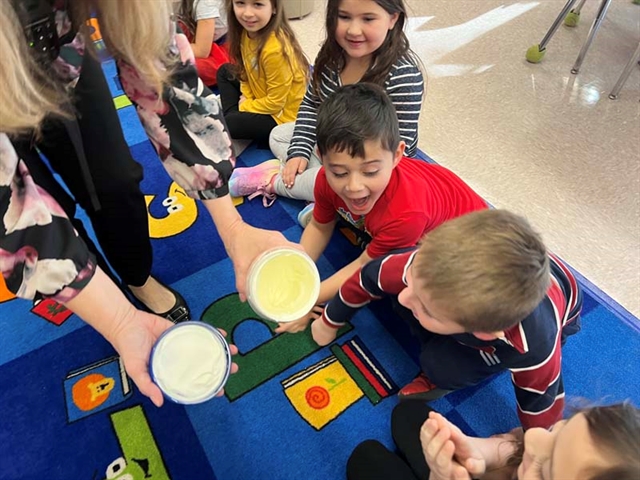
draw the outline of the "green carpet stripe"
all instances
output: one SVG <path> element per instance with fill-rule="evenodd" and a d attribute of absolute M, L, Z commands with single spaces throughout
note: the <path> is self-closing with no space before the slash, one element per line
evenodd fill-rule
<path fill-rule="evenodd" d="M 331 352 L 335 355 L 356 383 L 374 405 L 378 403 L 382 398 L 359 370 L 347 356 L 341 348 L 337 345 L 333 345 L 331 348 Z"/>
<path fill-rule="evenodd" d="M 136 463 L 132 459 L 147 459 L 149 466 L 148 477 L 154 480 L 171 480 L 168 474 L 154 437 L 151 431 L 145 415 L 140 405 L 111 414 L 111 420 L 122 449 L 123 455 L 128 464 L 127 470 L 135 467 Z"/>

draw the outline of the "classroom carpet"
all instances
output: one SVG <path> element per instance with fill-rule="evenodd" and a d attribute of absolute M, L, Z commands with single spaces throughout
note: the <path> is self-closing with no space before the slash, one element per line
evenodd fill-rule
<path fill-rule="evenodd" d="M 356 444 L 372 437 L 393 449 L 389 426 L 391 411 L 397 403 L 397 390 L 417 375 L 417 343 L 384 299 L 360 311 L 329 347 L 318 347 L 307 333 L 275 335 L 273 323 L 260 319 L 246 303 L 239 302 L 232 267 L 208 214 L 199 203 L 189 198 L 165 173 L 138 121 L 135 111 L 121 91 L 112 62 L 104 64 L 126 137 L 136 160 L 144 166 L 145 176 L 142 187 L 146 195 L 154 254 L 153 274 L 181 292 L 188 302 L 194 318 L 227 330 L 240 352 L 235 358 L 241 369 L 227 381 L 226 396 L 188 407 L 169 402 L 159 409 L 142 396 L 127 376 L 118 357 L 103 338 L 65 308 L 47 299 L 37 304 L 15 298 L 0 285 L 0 479 L 152 480 L 276 480 L 297 479 L 320 480 L 344 478 L 347 459 Z M 570 338 L 564 348 L 563 369 L 568 405 L 581 405 L 585 402 L 611 403 L 628 399 L 640 405 L 640 329 L 638 320 L 579 275 L 584 292 L 583 330 Z M 506 431 L 518 425 L 510 377 L 506 373 L 474 387 L 452 393 L 431 404 L 468 433 L 483 436 Z M 236 199 L 236 205 L 243 218 L 252 225 L 282 231 L 289 240 L 298 241 L 302 231 L 295 218 L 304 203 L 279 198 L 271 208 L 264 208 L 260 200 Z M 317 264 L 323 278 L 356 257 L 360 249 L 338 231 Z M 273 157 L 270 152 L 250 146 L 239 157 L 238 166 L 253 165 Z"/>

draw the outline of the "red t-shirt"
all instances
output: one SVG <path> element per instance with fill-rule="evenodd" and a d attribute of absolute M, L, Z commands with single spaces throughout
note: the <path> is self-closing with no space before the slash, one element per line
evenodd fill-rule
<path fill-rule="evenodd" d="M 342 200 L 329 186 L 324 168 L 321 168 L 317 176 L 314 190 L 315 202 L 313 213 L 315 220 L 320 223 L 328 223 L 334 220 L 336 213 L 358 228 L 367 232 L 373 238 L 366 250 L 370 257 L 375 258 L 396 249 L 415 246 L 424 234 L 448 220 L 470 212 L 487 208 L 486 202 L 456 175 L 442 166 L 404 157 L 393 170 L 389 183 L 382 195 L 368 214 L 364 215 L 353 214 Z"/>

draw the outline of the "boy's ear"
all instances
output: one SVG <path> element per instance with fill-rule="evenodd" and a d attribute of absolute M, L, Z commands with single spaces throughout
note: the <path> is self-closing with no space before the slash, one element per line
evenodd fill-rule
<path fill-rule="evenodd" d="M 503 336 L 502 332 L 495 332 L 491 333 L 481 332 L 473 332 L 472 335 L 481 340 L 486 341 L 491 341 Z"/>
<path fill-rule="evenodd" d="M 405 142 L 401 140 L 399 143 L 397 148 L 395 152 L 394 151 L 393 167 L 397 166 L 400 161 L 403 157 L 406 146 Z"/>

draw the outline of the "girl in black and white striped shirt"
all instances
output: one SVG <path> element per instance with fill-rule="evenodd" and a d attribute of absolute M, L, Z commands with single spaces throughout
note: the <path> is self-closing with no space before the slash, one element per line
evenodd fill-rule
<path fill-rule="evenodd" d="M 327 37 L 316 59 L 313 76 L 299 110 L 295 124 L 289 122 L 273 129 L 270 139 L 270 148 L 283 165 L 273 160 L 251 168 L 236 168 L 230 182 L 231 194 L 235 196 L 252 195 L 258 193 L 272 200 L 277 195 L 312 201 L 316 175 L 322 162 L 315 152 L 316 135 L 315 131 L 317 110 L 321 102 L 342 85 L 360 82 L 377 83 L 385 89 L 397 111 L 401 137 L 407 145 L 405 155 L 414 156 L 417 150 L 418 136 L 418 122 L 424 90 L 424 79 L 419 66 L 420 62 L 411 50 L 403 29 L 406 18 L 406 11 L 403 0 L 328 0 L 326 23 Z"/>

